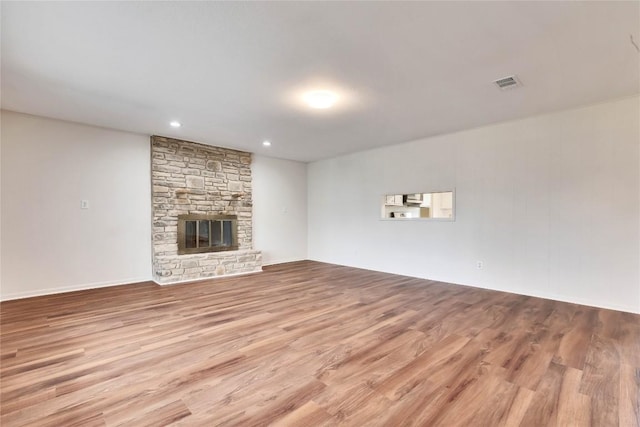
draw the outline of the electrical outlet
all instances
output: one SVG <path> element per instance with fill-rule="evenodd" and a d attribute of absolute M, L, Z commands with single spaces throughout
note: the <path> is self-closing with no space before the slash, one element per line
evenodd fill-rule
<path fill-rule="evenodd" d="M 483 261 L 477 261 L 476 265 L 478 269 L 483 269 Z"/>
<path fill-rule="evenodd" d="M 83 209 L 89 209 L 89 201 L 87 200 L 81 200 L 81 203 L 80 208 Z"/>

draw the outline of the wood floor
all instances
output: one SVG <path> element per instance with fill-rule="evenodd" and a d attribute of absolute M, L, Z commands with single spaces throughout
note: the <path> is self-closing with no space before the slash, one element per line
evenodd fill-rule
<path fill-rule="evenodd" d="M 640 316 L 636 315 L 307 261 L 268 267 L 264 273 L 243 277 L 164 287 L 147 283 L 5 302 L 1 304 L 1 426 L 215 426 L 279 425 L 284 426 L 582 426 L 639 426 L 640 381 Z"/>

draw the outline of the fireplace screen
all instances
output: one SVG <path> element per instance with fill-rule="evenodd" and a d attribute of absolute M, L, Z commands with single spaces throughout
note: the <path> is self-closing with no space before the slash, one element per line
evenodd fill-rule
<path fill-rule="evenodd" d="M 209 252 L 234 250 L 238 250 L 237 237 L 237 216 L 233 215 L 178 215 L 178 254 L 187 254 Z"/>

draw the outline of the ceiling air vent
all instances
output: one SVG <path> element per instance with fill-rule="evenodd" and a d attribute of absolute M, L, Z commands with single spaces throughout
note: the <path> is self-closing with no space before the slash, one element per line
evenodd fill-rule
<path fill-rule="evenodd" d="M 502 90 L 512 89 L 518 87 L 522 86 L 522 84 L 515 75 L 511 75 L 513 76 L 504 77 L 493 82 Z"/>

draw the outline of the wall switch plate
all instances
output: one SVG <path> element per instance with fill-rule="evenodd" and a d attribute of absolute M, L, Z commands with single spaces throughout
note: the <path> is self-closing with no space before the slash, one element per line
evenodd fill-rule
<path fill-rule="evenodd" d="M 80 208 L 83 209 L 89 209 L 89 201 L 87 200 L 81 200 L 81 203 Z"/>

